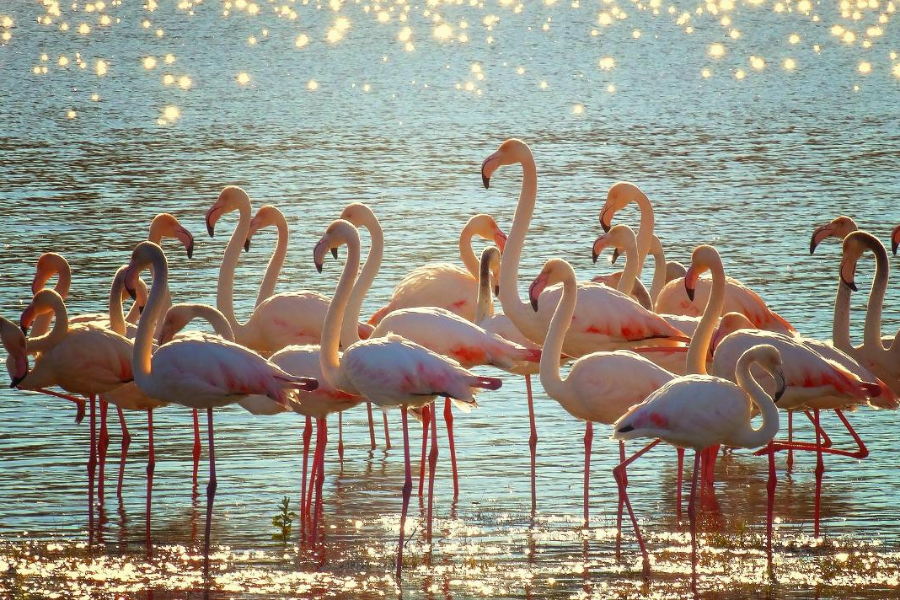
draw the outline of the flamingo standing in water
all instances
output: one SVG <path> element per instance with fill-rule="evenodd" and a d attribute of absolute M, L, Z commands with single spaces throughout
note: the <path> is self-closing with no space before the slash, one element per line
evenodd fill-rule
<path fill-rule="evenodd" d="M 163 251 L 153 242 L 143 242 L 135 248 L 125 277 L 127 289 L 133 290 L 138 273 L 148 266 L 152 267 L 153 280 L 147 305 L 141 318 L 133 348 L 133 373 L 136 384 L 148 396 L 194 408 L 207 410 L 209 445 L 210 479 L 207 489 L 207 509 L 204 545 L 204 575 L 208 577 L 210 532 L 213 501 L 217 485 L 215 467 L 213 408 L 233 403 L 249 395 L 260 394 L 287 406 L 294 401 L 298 390 L 314 390 L 318 383 L 313 379 L 293 376 L 246 348 L 224 340 L 211 338 L 174 340 L 161 346 L 152 354 L 153 333 L 161 316 L 162 301 L 167 291 L 168 266 Z"/>
<path fill-rule="evenodd" d="M 690 375 L 673 379 L 629 411 L 615 423 L 614 439 L 657 438 L 645 450 L 663 441 L 680 448 L 695 449 L 695 457 L 689 506 L 692 558 L 692 564 L 696 572 L 696 521 L 695 500 L 701 453 L 711 447 L 722 444 L 738 447 L 754 448 L 769 443 L 779 430 L 778 410 L 775 404 L 784 388 L 781 357 L 773 346 L 759 344 L 743 354 L 737 364 L 736 384 L 728 380 L 708 375 Z M 767 549 L 770 553 L 773 518 L 775 482 L 774 459 L 770 454 L 767 511 Z M 774 395 L 769 397 L 749 371 L 756 364 L 770 374 L 778 383 Z M 762 413 L 763 422 L 757 430 L 752 427 L 751 420 L 753 405 Z M 649 570 L 649 559 L 645 546 L 640 542 L 645 570 Z M 637 532 L 638 526 L 626 495 L 626 504 Z"/>
<path fill-rule="evenodd" d="M 321 271 L 325 254 L 347 244 L 347 259 L 327 314 L 323 330 L 320 358 L 322 375 L 332 386 L 349 394 L 361 396 L 384 408 L 400 407 L 404 437 L 405 483 L 403 489 L 403 505 L 401 513 L 396 575 L 401 575 L 406 518 L 412 486 L 407 415 L 407 408 L 423 408 L 440 396 L 448 396 L 460 402 L 474 405 L 474 394 L 479 389 L 499 389 L 500 379 L 477 376 L 452 361 L 397 335 L 362 340 L 345 348 L 342 357 L 339 353 L 341 327 L 360 264 L 360 248 L 359 235 L 355 227 L 347 221 L 337 220 L 330 225 L 313 251 L 316 267 Z M 346 314 L 346 319 L 358 320 L 358 314 Z"/>
<path fill-rule="evenodd" d="M 475 317 L 479 262 L 472 248 L 472 239 L 476 235 L 497 245 L 502 252 L 506 243 L 506 236 L 490 215 L 480 214 L 470 218 L 461 232 L 459 239 L 459 253 L 465 269 L 449 263 L 433 263 L 418 267 L 405 276 L 395 287 L 390 300 L 387 305 L 376 311 L 370 319 L 370 324 L 377 325 L 389 313 L 397 309 L 416 307 L 436 307 L 443 308 L 461 316 L 466 320 L 473 321 Z"/>
<path fill-rule="evenodd" d="M 640 346 L 674 346 L 688 339 L 678 330 L 625 295 L 604 285 L 579 282 L 575 315 L 576 326 L 570 328 L 564 340 L 562 352 L 571 357 L 578 357 L 595 351 L 633 348 Z M 535 206 L 537 194 L 537 173 L 533 155 L 527 144 L 517 139 L 508 139 L 497 150 L 483 161 L 481 171 L 484 187 L 489 188 L 491 176 L 503 165 L 522 164 L 523 178 L 518 202 L 502 261 L 499 295 L 504 313 L 522 334 L 536 344 L 542 344 L 553 313 L 561 295 L 561 287 L 554 286 L 544 290 L 539 306 L 539 310 L 536 314 L 530 305 L 519 298 L 517 286 L 519 261 Z M 529 415 L 531 434 L 529 441 L 533 464 L 536 459 L 537 436 L 533 406 L 529 404 Z"/>

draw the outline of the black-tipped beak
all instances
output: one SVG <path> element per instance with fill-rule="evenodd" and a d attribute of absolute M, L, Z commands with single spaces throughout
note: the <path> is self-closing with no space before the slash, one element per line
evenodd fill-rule
<path fill-rule="evenodd" d="M 816 234 L 814 233 L 811 238 L 809 247 L 809 251 L 810 255 L 813 255 L 817 247 Z"/>
<path fill-rule="evenodd" d="M 592 247 L 592 262 L 595 263 L 597 262 L 599 256 L 599 252 L 598 254 Z"/>
<path fill-rule="evenodd" d="M 782 397 L 786 391 L 787 386 L 783 374 L 780 373 L 775 376 L 777 387 L 773 401 L 777 403 Z"/>
<path fill-rule="evenodd" d="M 210 237 L 214 237 L 214 225 L 209 222 L 207 219 L 206 224 L 207 231 Z"/>
<path fill-rule="evenodd" d="M 611 223 L 607 221 L 606 216 L 606 209 L 601 211 L 600 218 L 600 224 L 604 231 L 608 233 L 611 228 Z"/>
<path fill-rule="evenodd" d="M 500 289 L 499 285 L 495 285 L 494 288 L 494 295 L 495 297 L 499 297 Z"/>
<path fill-rule="evenodd" d="M 845 285 L 851 290 L 855 292 L 858 291 L 858 287 L 856 285 L 854 281 L 847 281 L 842 274 L 841 279 L 844 285 Z"/>
<path fill-rule="evenodd" d="M 482 179 L 483 185 L 485 189 L 489 189 L 490 187 L 490 177 L 486 176 L 482 168 Z"/>
<path fill-rule="evenodd" d="M 137 309 L 139 313 L 139 315 L 143 313 L 144 307 L 143 305 L 138 304 Z"/>
<path fill-rule="evenodd" d="M 539 307 L 538 306 L 538 298 L 533 297 L 529 299 L 532 307 L 535 312 L 538 312 Z"/>
<path fill-rule="evenodd" d="M 20 383 L 27 377 L 27 372 L 26 375 L 21 377 L 12 377 L 11 379 L 10 388 L 13 389 L 17 388 Z"/>
<path fill-rule="evenodd" d="M 691 287 L 686 287 L 686 293 L 690 301 L 694 302 L 695 292 L 695 288 Z"/>
<path fill-rule="evenodd" d="M 28 333 L 28 326 L 20 323 L 20 328 L 25 336 L 27 337 Z"/>
<path fill-rule="evenodd" d="M 244 243 L 243 248 L 245 252 L 249 252 L 251 243 L 251 241 L 248 237 L 248 239 L 246 239 Z"/>
<path fill-rule="evenodd" d="M 900 247 L 900 239 L 896 239 L 892 240 L 891 245 L 892 254 L 896 256 L 897 254 L 898 247 Z"/>
<path fill-rule="evenodd" d="M 194 244 L 193 239 L 192 239 L 186 250 L 188 258 L 192 260 L 194 249 Z"/>
<path fill-rule="evenodd" d="M 137 300 L 136 290 L 126 285 L 126 290 L 133 301 Z"/>
<path fill-rule="evenodd" d="M 322 273 L 323 269 L 323 264 L 319 262 L 315 262 L 315 265 L 318 273 Z"/>
<path fill-rule="evenodd" d="M 337 246 L 331 249 L 331 253 L 334 258 L 337 259 L 339 255 Z"/>
<path fill-rule="evenodd" d="M 614 248 L 611 259 L 611 264 L 615 264 L 621 254 L 618 248 Z"/>

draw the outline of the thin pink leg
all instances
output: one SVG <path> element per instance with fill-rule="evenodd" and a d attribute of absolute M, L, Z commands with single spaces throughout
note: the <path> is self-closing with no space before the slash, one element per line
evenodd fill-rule
<path fill-rule="evenodd" d="M 321 424 L 317 418 L 316 424 L 317 428 L 316 442 L 310 474 L 309 483 L 306 500 L 306 514 L 308 518 L 312 516 L 314 489 L 317 479 L 320 466 L 320 457 L 322 437 L 321 434 Z M 312 540 L 315 541 L 315 531 L 312 535 Z"/>
<path fill-rule="evenodd" d="M 835 412 L 845 426 L 857 445 L 858 451 L 849 453 L 848 456 L 859 459 L 864 459 L 869 455 L 869 451 L 861 438 L 846 418 L 842 410 L 836 408 Z"/>
<path fill-rule="evenodd" d="M 208 580 L 209 574 L 209 558 L 211 527 L 211 523 L 213 504 L 217 486 L 215 463 L 213 416 L 212 408 L 208 408 L 207 411 L 209 443 L 208 442 L 210 471 L 210 477 L 207 489 L 207 504 L 205 530 L 204 545 L 204 578 Z"/>
<path fill-rule="evenodd" d="M 193 459 L 193 481 L 196 485 L 199 466 L 199 462 L 201 454 L 201 446 L 199 420 L 198 412 L 197 408 L 192 410 L 193 422 L 193 426 L 194 442 L 192 455 Z"/>
<path fill-rule="evenodd" d="M 816 437 L 817 459 L 815 471 L 816 484 L 815 491 L 814 518 L 814 536 L 819 538 L 820 524 L 820 505 L 822 481 L 825 469 L 824 464 L 821 443 L 821 437 L 819 433 L 819 409 L 813 410 L 817 432 Z"/>
<path fill-rule="evenodd" d="M 458 499 L 459 491 L 458 477 L 455 446 L 453 431 L 453 425 L 454 419 L 452 413 L 452 403 L 449 397 L 445 398 L 444 417 L 447 428 L 448 441 L 453 481 L 454 496 L 454 500 Z"/>
<path fill-rule="evenodd" d="M 645 573 L 649 571 L 649 556 L 647 551 L 634 513 L 627 492 L 627 483 L 626 470 L 629 465 L 661 442 L 658 439 L 651 442 L 613 469 L 614 477 L 617 483 L 620 495 L 623 496 L 625 506 L 630 516 L 643 558 L 643 565 Z"/>
<path fill-rule="evenodd" d="M 401 405 L 401 416 L 403 429 L 404 439 L 405 479 L 403 490 L 403 501 L 401 514 L 396 571 L 396 577 L 400 579 L 402 568 L 402 559 L 404 543 L 405 527 L 408 509 L 412 488 L 412 484 L 410 460 L 410 450 L 407 420 L 407 408 Z"/>
<path fill-rule="evenodd" d="M 117 406 L 117 414 L 121 425 L 122 437 L 121 456 L 119 470 L 117 490 L 117 498 L 122 499 L 124 474 L 127 456 L 131 440 L 131 437 L 127 427 L 123 412 L 121 408 Z"/>
<path fill-rule="evenodd" d="M 376 443 L 374 427 L 373 412 L 372 406 L 371 402 L 366 402 L 369 431 L 370 437 L 370 447 L 373 451 L 376 447 Z"/>
<path fill-rule="evenodd" d="M 423 497 L 424 486 L 424 482 L 426 467 L 426 456 L 429 433 L 429 427 L 432 410 L 430 405 L 422 408 L 421 414 L 422 422 L 422 442 L 419 477 L 418 492 L 419 497 Z"/>
<path fill-rule="evenodd" d="M 707 485 L 712 486 L 715 480 L 715 467 L 719 450 L 721 446 L 720 444 L 716 444 L 708 449 L 708 461 L 707 466 L 708 470 L 706 480 Z"/>
<path fill-rule="evenodd" d="M 324 455 L 327 444 L 327 423 L 323 417 L 318 420 L 318 426 L 319 432 L 317 436 L 317 443 L 320 447 L 317 452 L 318 460 L 316 471 L 315 487 L 316 495 L 315 503 L 312 508 L 312 525 L 311 540 L 314 545 L 317 538 L 319 514 L 321 510 L 322 502 L 322 494 L 324 478 Z M 313 483 L 311 480 L 311 488 Z"/>
<path fill-rule="evenodd" d="M 388 417 L 386 412 L 383 412 L 384 435 L 385 439 L 385 449 L 388 450 L 392 449 L 390 438 L 388 422 Z"/>
<path fill-rule="evenodd" d="M 777 483 L 777 478 L 775 469 L 774 452 L 770 452 L 768 457 L 769 475 L 767 486 L 767 546 L 767 555 L 771 558 L 774 509 L 775 492 Z M 773 443 L 770 441 L 770 445 Z"/>
<path fill-rule="evenodd" d="M 822 448 L 830 448 L 833 442 L 828 435 L 820 425 L 816 423 L 814 416 L 810 410 L 806 410 L 805 413 L 809 420 L 816 428 L 820 433 L 822 437 Z"/>
<path fill-rule="evenodd" d="M 617 507 L 617 530 L 616 553 L 618 558 L 620 556 L 620 552 L 622 533 L 622 525 L 624 505 L 624 496 L 621 489 L 619 489 Z M 620 464 L 625 462 L 625 452 L 624 441 L 620 440 L 619 445 Z M 623 489 L 628 482 L 623 482 Z"/>
<path fill-rule="evenodd" d="M 86 402 L 84 398 L 78 398 L 70 395 L 64 394 L 47 389 L 41 388 L 34 391 L 50 396 L 70 401 L 76 404 L 77 410 L 75 422 L 80 425 L 85 416 L 85 408 Z"/>
<path fill-rule="evenodd" d="M 531 456 L 531 485 L 532 507 L 532 515 L 536 514 L 536 448 L 538 440 L 533 404 L 533 397 L 531 379 L 531 375 L 525 375 L 525 382 L 526 384 L 530 431 L 529 444 Z"/>
<path fill-rule="evenodd" d="M 590 523 L 589 516 L 589 508 L 590 470 L 591 454 L 593 434 L 593 422 L 587 421 L 585 426 L 584 443 L 584 473 L 583 506 L 584 517 L 583 520 L 583 527 L 588 528 Z M 620 513 L 620 526 L 621 524 L 621 511 Z M 621 498 L 620 500 L 620 510 L 621 508 Z"/>
<path fill-rule="evenodd" d="M 793 440 L 793 411 L 788 411 L 788 444 L 792 444 Z M 789 449 L 788 452 L 786 469 L 788 472 L 792 471 L 793 465 L 793 449 Z M 769 446 L 771 449 L 771 444 Z"/>
<path fill-rule="evenodd" d="M 149 554 L 150 548 L 151 515 L 152 495 L 153 477 L 155 470 L 155 453 L 153 431 L 153 410 L 147 409 L 148 425 L 148 441 L 149 455 L 146 469 L 147 477 L 146 516 L 146 531 L 147 549 Z"/>
<path fill-rule="evenodd" d="M 306 508 L 306 495 L 307 483 L 308 461 L 308 455 L 312 431 L 312 421 L 310 416 L 306 416 L 302 439 L 303 439 L 303 458 L 301 484 L 300 507 L 300 514 L 301 532 L 305 532 L 307 515 Z"/>
<path fill-rule="evenodd" d="M 97 447 L 96 440 L 96 397 L 92 394 L 90 397 L 90 456 L 87 465 L 89 484 L 89 541 L 93 542 L 94 522 L 94 489 Z"/>
<path fill-rule="evenodd" d="M 695 456 L 694 467 L 692 477 L 692 482 L 688 508 L 688 512 L 690 525 L 691 543 L 691 551 L 692 573 L 696 575 L 697 557 L 696 530 L 696 512 L 695 501 L 698 478 L 698 474 L 700 470 L 700 451 L 696 451 Z"/>
<path fill-rule="evenodd" d="M 108 445 L 109 445 L 109 436 L 107 424 L 108 409 L 109 405 L 107 401 L 101 396 L 99 401 L 100 417 L 100 426 L 98 442 L 98 456 L 99 460 L 98 485 L 98 503 L 101 508 L 104 504 L 105 488 L 105 468 Z"/>
<path fill-rule="evenodd" d="M 429 479 L 428 490 L 427 529 L 426 538 L 430 544 L 432 538 L 434 487 L 437 460 L 438 458 L 438 449 L 436 424 L 437 420 L 436 415 L 436 404 L 432 403 L 430 412 L 435 416 L 431 420 L 431 446 L 429 454 Z"/>
<path fill-rule="evenodd" d="M 338 450 L 339 460 L 341 467 L 343 466 L 344 446 L 342 436 L 342 412 L 338 412 Z"/>
<path fill-rule="evenodd" d="M 685 452 L 684 448 L 677 448 L 677 490 L 676 494 L 677 512 L 677 518 L 681 520 L 682 500 L 683 475 L 684 457 Z"/>

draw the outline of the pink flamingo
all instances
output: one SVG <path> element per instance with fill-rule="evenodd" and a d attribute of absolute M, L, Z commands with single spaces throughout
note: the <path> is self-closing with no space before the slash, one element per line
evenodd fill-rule
<path fill-rule="evenodd" d="M 341 326 L 360 264 L 360 244 L 357 229 L 347 221 L 337 220 L 330 225 L 314 251 L 315 264 L 320 271 L 326 253 L 346 243 L 348 250 L 347 259 L 324 324 L 320 357 L 322 374 L 332 386 L 349 394 L 361 396 L 383 408 L 400 407 L 404 436 L 405 480 L 400 525 L 396 574 L 399 579 L 402 568 L 402 557 L 406 518 L 412 486 L 410 460 L 410 449 L 407 420 L 407 409 L 427 406 L 438 396 L 448 396 L 462 403 L 474 404 L 474 394 L 479 388 L 498 389 L 501 383 L 500 379 L 476 376 L 452 361 L 397 335 L 359 341 L 345 348 L 342 357 L 339 352 Z M 346 319 L 358 320 L 358 314 L 347 314 Z"/>
<path fill-rule="evenodd" d="M 194 408 L 207 410 L 209 445 L 210 479 L 207 489 L 207 511 L 204 544 L 204 575 L 208 577 L 210 532 L 213 501 L 217 485 L 215 467 L 213 408 L 233 403 L 249 395 L 260 394 L 287 406 L 294 401 L 298 390 L 314 390 L 318 383 L 313 379 L 293 376 L 246 348 L 224 340 L 211 338 L 174 340 L 161 346 L 152 354 L 153 333 L 161 316 L 162 301 L 167 291 L 168 268 L 165 256 L 160 247 L 150 242 L 142 242 L 133 251 L 126 277 L 126 288 L 133 291 L 138 272 L 146 267 L 152 267 L 153 277 L 149 300 L 140 321 L 133 349 L 133 372 L 136 385 L 148 396 Z"/>
<path fill-rule="evenodd" d="M 695 500 L 701 453 L 716 445 L 725 444 L 737 447 L 753 448 L 770 443 L 779 428 L 778 410 L 775 403 L 784 387 L 781 358 L 774 346 L 760 345 L 752 348 L 742 355 L 737 365 L 736 384 L 728 380 L 712 376 L 694 374 L 673 379 L 629 411 L 615 423 L 614 439 L 656 438 L 642 452 L 663 441 L 680 448 L 691 448 L 696 451 L 688 513 L 690 521 L 692 564 L 696 573 L 696 521 Z M 775 484 L 774 460 L 770 454 L 769 465 L 767 520 L 767 550 L 771 553 L 771 540 Z M 767 395 L 749 370 L 755 364 L 768 372 L 778 383 L 774 396 Z M 640 543 L 645 570 L 649 570 L 649 557 L 640 535 L 636 519 L 617 471 L 616 478 Z M 753 405 L 761 412 L 763 421 L 759 429 L 753 429 L 751 418 Z"/>
<path fill-rule="evenodd" d="M 465 269 L 449 263 L 432 263 L 416 268 L 404 277 L 395 287 L 389 303 L 375 312 L 369 322 L 375 326 L 389 313 L 397 309 L 416 307 L 437 307 L 446 309 L 470 321 L 475 318 L 479 262 L 472 248 L 472 240 L 475 235 L 495 243 L 503 252 L 506 242 L 506 236 L 490 215 L 480 214 L 470 218 L 461 232 L 459 240 L 459 253 Z"/>

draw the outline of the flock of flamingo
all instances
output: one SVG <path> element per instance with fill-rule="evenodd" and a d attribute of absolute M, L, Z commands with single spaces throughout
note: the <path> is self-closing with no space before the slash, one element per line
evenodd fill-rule
<path fill-rule="evenodd" d="M 689 504 L 692 562 L 696 565 L 697 486 L 712 485 L 718 448 L 748 448 L 768 457 L 767 551 L 771 554 L 776 479 L 774 453 L 786 450 L 790 470 L 795 450 L 816 453 L 815 533 L 818 537 L 824 453 L 863 458 L 869 453 L 842 411 L 863 405 L 896 410 L 900 388 L 900 338 L 882 339 L 881 316 L 889 268 L 886 247 L 846 216 L 815 229 L 809 252 L 829 236 L 844 240 L 831 343 L 803 337 L 747 286 L 727 276 L 716 248 L 697 245 L 688 268 L 667 260 L 655 234 L 652 203 L 636 185 L 620 181 L 611 187 L 599 217 L 604 231 L 593 244 L 593 261 L 607 248 L 626 258 L 623 271 L 581 282 L 568 262 L 551 257 L 530 285 L 527 302 L 518 295 L 519 263 L 537 198 L 537 172 L 532 152 L 524 142 L 510 138 L 482 162 L 481 173 L 485 189 L 501 166 L 522 165 L 521 191 L 508 238 L 489 215 L 473 216 L 458 239 L 462 267 L 439 262 L 415 268 L 396 286 L 389 302 L 366 323 L 360 321 L 361 306 L 383 262 L 383 231 L 372 209 L 358 202 L 347 206 L 314 247 L 314 264 L 321 273 L 328 255 L 345 246 L 346 261 L 332 299 L 309 291 L 274 293 L 289 241 L 286 220 L 275 206 L 263 206 L 253 217 L 250 197 L 239 187 L 225 187 L 205 216 L 210 236 L 221 217 L 236 211 L 240 217 L 226 248 L 219 273 L 216 306 L 172 303 L 168 286 L 168 262 L 160 245 L 165 237 L 179 240 L 191 257 L 194 238 L 172 215 L 160 214 L 153 220 L 148 240 L 140 243 L 112 280 L 108 312 L 70 317 L 64 304 L 72 278 L 67 261 L 55 252 L 41 255 L 32 287 L 33 298 L 16 324 L 2 318 L 0 328 L 12 387 L 45 393 L 77 403 L 80 420 L 90 405 L 89 514 L 93 523 L 95 476 L 99 464 L 98 497 L 102 504 L 109 404 L 116 406 L 123 436 L 118 495 L 130 437 L 122 411 L 147 411 L 149 446 L 146 523 L 149 541 L 153 472 L 153 411 L 172 403 L 193 409 L 195 480 L 201 451 L 198 409 L 207 410 L 209 470 L 204 547 L 206 576 L 209 570 L 210 527 L 216 484 L 213 409 L 236 402 L 255 415 L 294 411 L 305 418 L 300 519 L 315 546 L 322 508 L 328 415 L 338 413 L 339 453 L 343 456 L 341 413 L 366 402 L 372 448 L 376 443 L 371 406 L 401 410 L 405 471 L 395 573 L 401 575 L 408 506 L 413 489 L 408 412 L 423 422 L 419 491 L 422 495 L 429 437 L 426 539 L 431 542 L 437 431 L 437 399 L 443 397 L 455 496 L 459 493 L 451 406 L 469 411 L 479 391 L 499 389 L 502 380 L 475 374 L 468 369 L 485 364 L 525 377 L 530 426 L 533 510 L 536 502 L 535 475 L 537 436 L 530 377 L 537 374 L 546 393 L 575 418 L 585 422 L 584 525 L 589 526 L 589 477 L 594 422 L 608 425 L 619 444 L 620 462 L 613 472 L 618 488 L 618 549 L 624 510 L 632 523 L 646 571 L 650 558 L 628 496 L 626 468 L 662 441 L 677 450 L 679 509 L 685 448 L 695 450 Z M 248 249 L 255 231 L 274 226 L 279 237 L 248 322 L 238 322 L 233 305 L 233 279 L 242 249 Z M 875 275 L 868 303 L 863 344 L 852 346 L 849 331 L 850 299 L 857 262 L 867 250 L 875 255 Z M 820 410 L 834 410 L 858 446 L 854 450 L 836 449 L 818 421 Z M 815 443 L 794 441 L 792 417 L 798 410 L 815 424 Z M 638 232 L 612 221 L 616 213 L 631 202 L 641 210 Z M 650 291 L 638 279 L 648 254 L 655 259 Z M 194 319 L 206 319 L 216 334 L 182 330 Z M 359 227 L 367 230 L 372 244 L 362 266 Z M 777 440 L 779 412 L 787 413 L 787 439 Z M 628 456 L 624 441 L 641 438 L 651 441 Z M 491 243 L 478 258 L 471 245 L 475 235 Z M 893 253 L 900 242 L 900 225 L 890 235 Z M 122 306 L 128 295 L 136 300 L 127 317 Z M 314 418 L 317 438 L 309 461 Z M 503 313 L 495 311 L 493 296 L 498 296 Z M 563 377 L 560 363 L 573 361 Z M 391 447 L 385 415 L 385 444 Z M 149 289 L 140 277 L 149 270 Z"/>

